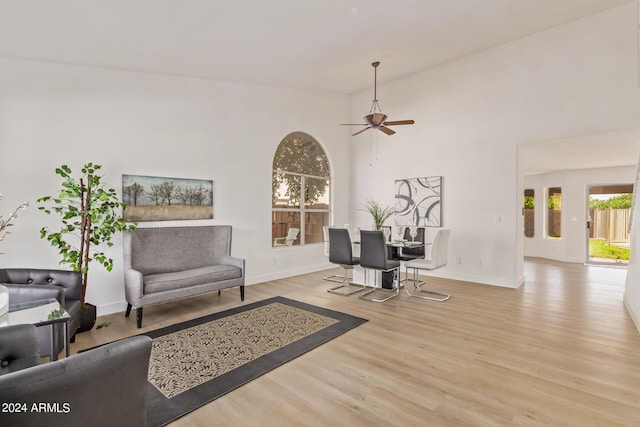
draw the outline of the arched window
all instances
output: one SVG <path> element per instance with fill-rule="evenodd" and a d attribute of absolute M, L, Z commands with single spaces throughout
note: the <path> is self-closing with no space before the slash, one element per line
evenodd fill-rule
<path fill-rule="evenodd" d="M 275 153 L 273 161 L 272 186 L 272 246 L 302 245 L 323 242 L 323 236 L 322 227 L 329 225 L 330 209 L 330 172 L 328 159 L 324 151 L 318 142 L 308 134 L 300 132 L 293 132 L 286 136 L 279 145 Z"/>

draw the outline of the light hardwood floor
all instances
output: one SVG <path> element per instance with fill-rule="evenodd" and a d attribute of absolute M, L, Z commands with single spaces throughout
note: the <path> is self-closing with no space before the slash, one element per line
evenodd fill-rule
<path fill-rule="evenodd" d="M 430 279 L 428 287 L 453 294 L 450 300 L 441 304 L 402 296 L 381 304 L 326 293 L 332 283 L 321 280 L 329 270 L 246 287 L 246 304 L 273 296 L 282 296 L 370 319 L 367 323 L 278 368 L 172 423 L 171 427 L 198 426 L 532 426 L 640 426 L 640 335 L 622 304 L 626 270 L 530 259 L 525 262 L 526 283 L 518 290 L 440 279 Z M 214 294 L 146 308 L 142 332 L 240 305 L 239 290 L 226 290 L 219 296 Z M 120 313 L 99 318 L 98 322 L 112 322 L 109 327 L 80 334 L 71 352 L 141 332 L 135 328 L 135 318 Z"/>

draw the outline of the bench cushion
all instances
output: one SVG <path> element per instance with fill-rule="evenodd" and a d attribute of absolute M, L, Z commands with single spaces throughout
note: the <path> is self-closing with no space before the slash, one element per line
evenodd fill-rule
<path fill-rule="evenodd" d="M 242 277 L 242 270 L 238 267 L 227 265 L 213 265 L 180 271 L 147 275 L 143 277 L 144 294 L 148 294 L 183 288 L 192 286 L 212 283 Z"/>
<path fill-rule="evenodd" d="M 176 227 L 152 228 L 137 228 L 127 233 L 127 237 L 130 241 L 130 247 L 125 255 L 125 259 L 129 257 L 130 266 L 144 275 L 152 275 L 199 268 L 217 264 L 216 257 L 230 255 L 231 249 L 231 226 L 218 225 L 214 226 Z"/>

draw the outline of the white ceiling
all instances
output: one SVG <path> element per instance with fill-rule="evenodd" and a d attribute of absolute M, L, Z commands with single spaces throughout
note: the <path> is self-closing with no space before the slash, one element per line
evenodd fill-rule
<path fill-rule="evenodd" d="M 48 61 L 239 82 L 322 90 L 350 94 L 372 87 L 371 61 L 380 60 L 379 83 L 395 79 L 432 66 L 633 1 L 627 0 L 259 0 L 0 0 L 0 56 Z"/>
<path fill-rule="evenodd" d="M 634 1 L 628 0 L 244 0 L 0 0 L 0 56 L 237 82 L 326 91 L 350 94 L 371 88 L 373 81 L 371 62 L 381 60 L 378 77 L 380 83 L 402 77 L 432 66 Z M 522 171 L 527 174 L 556 170 L 634 164 L 638 157 L 640 133 L 633 131 L 627 133 L 589 138 L 578 138 L 531 145 L 521 148 Z M 577 143 L 584 148 L 589 141 L 593 150 L 576 150 Z M 602 150 L 615 144 L 618 150 Z"/>
<path fill-rule="evenodd" d="M 601 168 L 617 166 L 633 166 L 637 164 L 640 156 L 640 129 L 621 131 L 579 136 L 557 140 L 552 140 L 519 145 L 519 169 L 525 175 L 531 175 L 547 173 L 557 171 L 593 168 Z"/>

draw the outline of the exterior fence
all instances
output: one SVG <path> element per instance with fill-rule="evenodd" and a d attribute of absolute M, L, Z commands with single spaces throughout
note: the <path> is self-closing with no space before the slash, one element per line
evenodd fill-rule
<path fill-rule="evenodd" d="M 612 209 L 596 210 L 590 209 L 590 215 L 591 219 L 590 238 L 603 239 L 607 244 L 611 245 L 629 247 L 629 229 L 630 225 L 631 209 Z"/>

